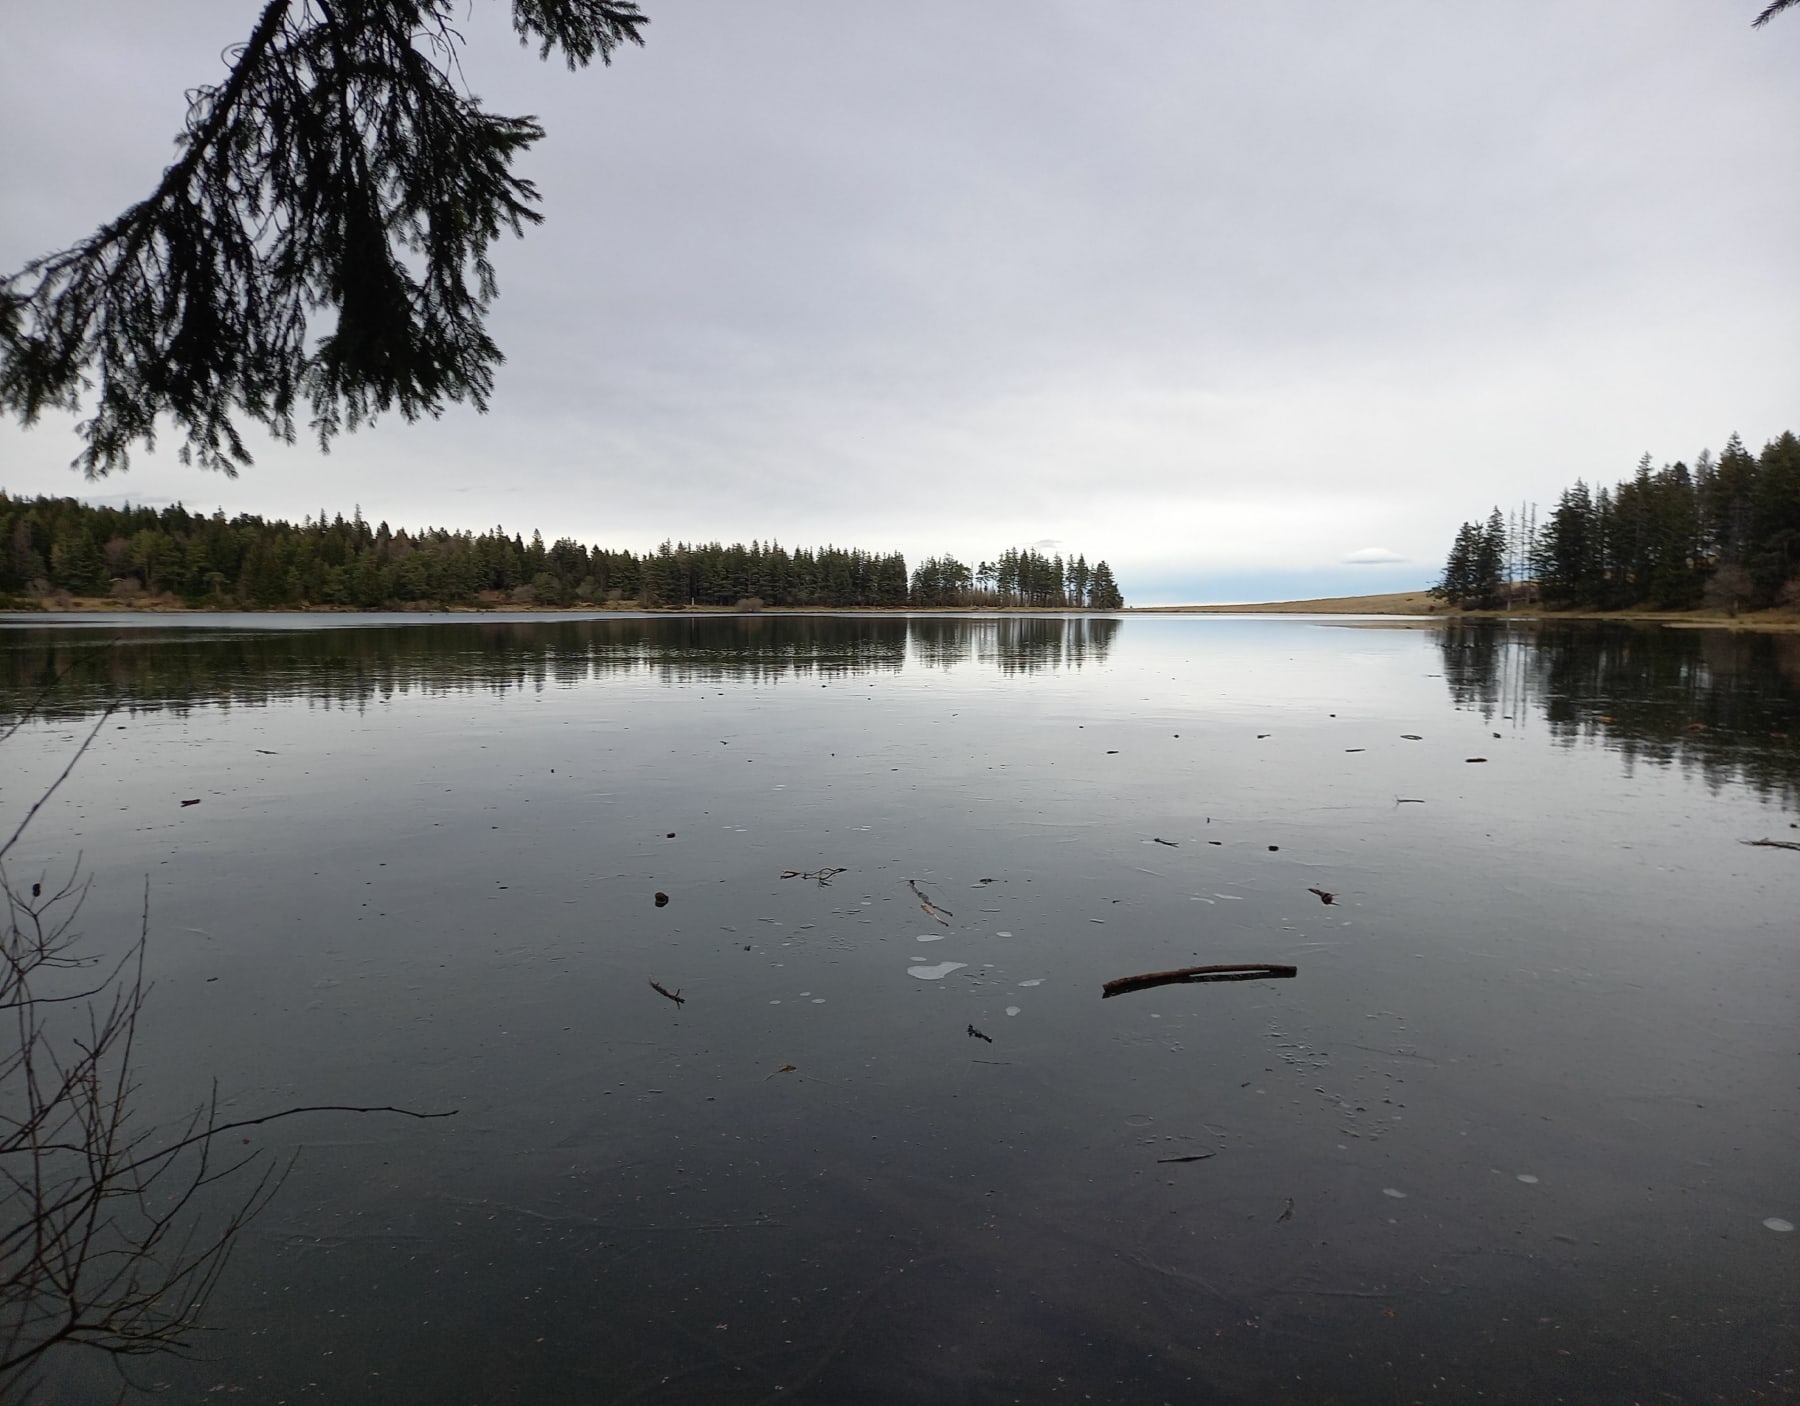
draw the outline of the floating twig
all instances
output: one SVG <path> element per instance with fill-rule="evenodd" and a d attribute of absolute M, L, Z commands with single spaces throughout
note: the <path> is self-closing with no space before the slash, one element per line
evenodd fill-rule
<path fill-rule="evenodd" d="M 1216 1153 L 1209 1153 L 1176 1156 L 1157 1159 L 1158 1164 L 1190 1163 L 1215 1157 Z"/>
<path fill-rule="evenodd" d="M 1335 902 L 1336 894 L 1317 887 L 1309 887 L 1308 892 L 1318 896 L 1325 905 L 1331 905 Z"/>
<path fill-rule="evenodd" d="M 1277 1223 L 1289 1221 L 1293 1218 L 1294 1210 L 1294 1202 L 1292 1198 L 1286 1198 L 1284 1210 L 1277 1218 Z"/>
<path fill-rule="evenodd" d="M 826 867 L 813 871 L 805 871 L 785 870 L 781 871 L 779 877 L 784 880 L 796 877 L 815 880 L 820 887 L 827 886 L 834 877 L 848 870 L 844 867 Z"/>
<path fill-rule="evenodd" d="M 967 1026 L 967 1033 L 969 1037 L 976 1038 L 989 1043 L 993 1043 L 992 1038 L 979 1030 L 972 1023 Z"/>
<path fill-rule="evenodd" d="M 1170 841 L 1159 837 L 1152 837 L 1152 842 L 1161 845 L 1169 847 L 1179 847 L 1179 842 Z"/>
<path fill-rule="evenodd" d="M 679 1006 L 685 1004 L 685 999 L 680 993 L 680 988 L 672 992 L 654 979 L 650 979 L 649 984 L 653 989 Z"/>
<path fill-rule="evenodd" d="M 1755 847 L 1768 847 L 1800 851 L 1800 843 L 1764 838 L 1755 840 L 1744 840 L 1739 843 Z"/>
<path fill-rule="evenodd" d="M 1220 981 L 1235 981 L 1272 978 L 1290 978 L 1297 975 L 1297 966 L 1267 963 L 1201 965 L 1116 979 L 1103 984 L 1103 998 L 1164 985 Z"/>
<path fill-rule="evenodd" d="M 1397 806 L 1401 804 L 1423 804 L 1427 802 L 1422 798 L 1418 798 L 1396 797 L 1395 804 Z"/>
<path fill-rule="evenodd" d="M 948 926 L 948 919 L 954 916 L 950 911 L 935 904 L 920 890 L 915 880 L 907 879 L 906 882 L 920 902 L 921 909 L 941 925 Z"/>

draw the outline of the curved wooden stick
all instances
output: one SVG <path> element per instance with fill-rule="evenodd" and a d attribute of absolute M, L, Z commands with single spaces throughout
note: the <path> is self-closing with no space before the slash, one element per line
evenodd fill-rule
<path fill-rule="evenodd" d="M 1103 998 L 1163 985 L 1219 981 L 1235 981 L 1272 978 L 1291 978 L 1297 976 L 1297 966 L 1269 963 L 1239 963 L 1196 966 L 1121 978 L 1106 982 L 1102 991 Z"/>

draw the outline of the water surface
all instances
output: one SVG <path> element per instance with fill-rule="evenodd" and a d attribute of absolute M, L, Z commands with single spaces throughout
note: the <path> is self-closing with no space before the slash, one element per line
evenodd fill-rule
<path fill-rule="evenodd" d="M 139 1052 L 144 1116 L 174 1118 L 218 1086 L 231 1117 L 320 1102 L 460 1110 L 451 1120 L 318 1117 L 258 1129 L 254 1148 L 300 1157 L 272 1207 L 245 1232 L 194 1362 L 139 1362 L 133 1376 L 192 1400 L 218 1386 L 251 1400 L 739 1402 L 1738 1400 L 1795 1395 L 1800 1240 L 1764 1223 L 1797 1220 L 1795 852 L 1742 841 L 1799 838 L 1800 640 L 1719 632 L 1577 627 L 1387 630 L 1292 619 L 643 618 L 408 621 L 336 616 L 317 629 L 241 617 L 211 626 L 0 627 L 0 712 L 53 689 L 7 748 L 0 814 L 10 829 L 110 701 L 120 706 L 10 866 L 16 878 L 82 861 L 95 880 L 84 925 L 102 947 L 132 933 L 149 875 L 154 989 Z M 1294 980 L 1160 988 L 1101 1001 L 1108 978 L 1228 960 L 1295 964 Z M 42 1399 L 81 1401 L 99 1379 L 67 1362 Z"/>

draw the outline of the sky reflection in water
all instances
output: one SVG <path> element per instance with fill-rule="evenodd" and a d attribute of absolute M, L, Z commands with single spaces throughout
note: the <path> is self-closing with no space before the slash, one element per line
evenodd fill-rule
<path fill-rule="evenodd" d="M 234 1116 L 301 1101 L 460 1108 L 441 1125 L 319 1120 L 271 1128 L 269 1150 L 306 1149 L 274 1208 L 245 1235 L 198 1365 L 156 1362 L 149 1374 L 190 1393 L 223 1383 L 269 1399 L 304 1382 L 332 1401 L 923 1401 L 1452 1399 L 1735 1399 L 1791 1381 L 1794 1201 L 1795 853 L 1740 842 L 1795 837 L 1797 652 L 1784 638 L 1576 627 L 1384 630 L 1296 620 L 767 618 L 361 624 L 321 630 L 0 630 L 0 704 L 10 711 L 79 654 L 93 653 L 9 747 L 5 819 L 58 772 L 102 696 L 126 702 L 31 838 L 15 875 L 84 855 L 97 880 L 85 924 L 99 941 L 129 930 L 150 874 L 155 981 L 142 1064 L 146 1113 L 172 1117 L 218 1079 Z M 1160 988 L 1101 1003 L 1101 982 L 1136 972 L 1225 960 L 1294 963 L 1297 980 Z M 80 1400 L 94 1379 L 70 1366 L 50 1399 Z"/>

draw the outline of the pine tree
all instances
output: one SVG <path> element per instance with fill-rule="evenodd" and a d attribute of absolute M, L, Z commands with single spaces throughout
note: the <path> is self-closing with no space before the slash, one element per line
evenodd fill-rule
<path fill-rule="evenodd" d="M 37 259 L 0 282 L 0 411 L 31 425 L 48 409 L 80 410 L 92 385 L 94 403 L 76 463 L 91 479 L 128 466 L 130 449 L 152 444 L 158 416 L 169 416 L 183 436 L 181 459 L 230 474 L 252 461 L 235 421 L 248 418 L 290 442 L 303 412 L 322 442 L 394 408 L 410 421 L 464 400 L 484 410 L 501 355 L 484 326 L 496 285 L 488 250 L 501 233 L 541 221 L 534 185 L 511 171 L 514 160 L 544 135 L 536 120 L 485 112 L 459 79 L 456 0 L 269 0 L 223 82 L 193 89 L 179 156 L 149 196 L 75 246 Z M 559 49 L 572 69 L 641 39 L 646 19 L 629 0 L 513 0 L 514 29 L 544 57 Z"/>

